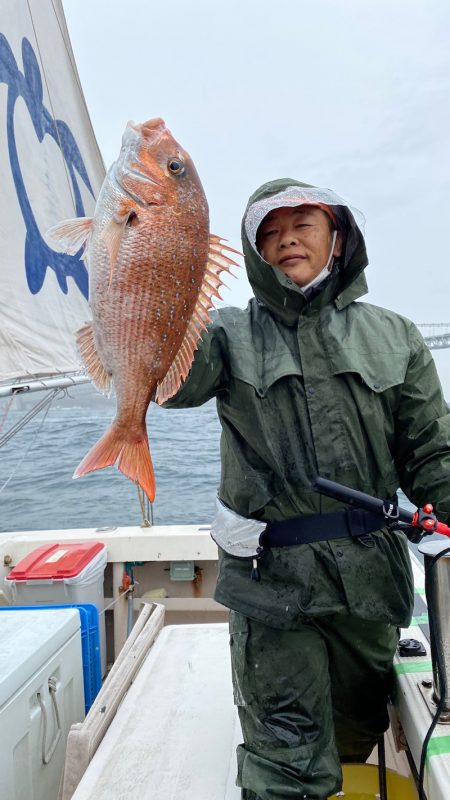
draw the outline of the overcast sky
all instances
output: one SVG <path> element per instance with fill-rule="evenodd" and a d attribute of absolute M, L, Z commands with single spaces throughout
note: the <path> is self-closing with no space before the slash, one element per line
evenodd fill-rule
<path fill-rule="evenodd" d="M 450 46 L 450 3 L 446 0 L 234 0 L 213 3 L 209 0 L 129 0 L 125 3 L 108 0 L 63 0 L 70 36 L 94 129 L 107 167 L 117 156 L 123 131 L 129 118 L 139 122 L 159 115 L 195 162 L 210 204 L 211 229 L 239 248 L 240 222 L 249 194 L 266 180 L 288 176 L 333 189 L 366 215 L 366 234 L 370 263 L 367 273 L 370 291 L 364 300 L 391 308 L 417 322 L 450 321 Z M 225 302 L 244 307 L 251 292 L 242 272 L 224 295 Z M 450 350 L 434 353 L 446 395 L 450 399 Z"/>

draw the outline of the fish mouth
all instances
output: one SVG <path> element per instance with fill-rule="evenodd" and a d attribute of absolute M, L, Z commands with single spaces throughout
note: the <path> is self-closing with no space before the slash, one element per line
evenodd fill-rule
<path fill-rule="evenodd" d="M 165 130 L 166 128 L 163 118 L 154 118 L 143 123 L 139 126 L 143 134 L 152 133 L 152 132 L 161 131 Z"/>
<path fill-rule="evenodd" d="M 164 121 L 160 118 L 155 118 L 142 123 L 135 123 L 132 119 L 128 123 L 128 127 L 132 129 L 136 133 L 144 137 L 149 144 L 156 144 L 162 136 L 167 130 Z"/>

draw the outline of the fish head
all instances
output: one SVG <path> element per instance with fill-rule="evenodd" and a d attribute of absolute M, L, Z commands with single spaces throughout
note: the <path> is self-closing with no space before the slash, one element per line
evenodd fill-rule
<path fill-rule="evenodd" d="M 206 201 L 199 177 L 190 156 L 175 140 L 162 119 L 156 118 L 140 124 L 129 121 L 123 136 L 122 147 L 118 159 L 113 167 L 117 181 L 126 194 L 143 205 L 162 205 L 175 207 L 181 203 L 186 206 L 196 206 L 200 200 L 207 210 Z"/>

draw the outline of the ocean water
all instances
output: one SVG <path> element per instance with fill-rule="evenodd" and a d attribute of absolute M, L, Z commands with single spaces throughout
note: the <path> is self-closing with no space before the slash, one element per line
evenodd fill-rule
<path fill-rule="evenodd" d="M 54 401 L 47 413 L 41 412 L 21 431 L 0 449 L 0 531 L 7 531 L 141 525 L 142 513 L 136 486 L 114 468 L 110 468 L 73 480 L 73 471 L 89 449 L 105 431 L 114 414 L 115 402 L 104 397 L 89 386 L 71 388 L 69 397 Z M 147 418 L 147 424 L 156 477 L 157 493 L 153 508 L 154 524 L 177 524 L 210 523 L 220 474 L 219 447 L 220 429 L 214 400 L 197 409 L 181 410 L 164 410 L 152 403 Z M 41 398 L 42 392 L 17 399 L 8 410 L 8 400 L 0 401 L 0 437 L 21 419 Z"/>
<path fill-rule="evenodd" d="M 89 385 L 72 388 L 65 398 L 54 401 L 47 411 L 40 411 L 28 425 L 0 449 L 0 531 L 18 531 L 73 528 L 140 525 L 142 521 L 142 509 L 136 487 L 115 468 L 110 468 L 73 480 L 73 471 L 89 449 L 105 431 L 115 412 L 115 401 L 102 396 Z M 220 472 L 219 442 L 220 428 L 214 400 L 199 408 L 184 410 L 164 410 L 152 403 L 147 416 L 147 424 L 158 492 L 152 508 L 154 524 L 208 524 L 213 514 Z M 30 396 L 0 401 L 0 438 L 42 399 L 43 392 Z M 403 506 L 413 508 L 403 494 L 400 500 Z"/>

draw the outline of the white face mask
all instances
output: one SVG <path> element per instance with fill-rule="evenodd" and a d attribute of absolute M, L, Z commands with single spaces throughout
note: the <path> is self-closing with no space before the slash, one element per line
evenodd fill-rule
<path fill-rule="evenodd" d="M 325 266 L 318 275 L 315 276 L 311 282 L 304 286 L 299 287 L 300 291 L 304 294 L 310 289 L 320 284 L 330 274 L 332 265 L 333 257 L 333 253 L 335 246 L 337 235 L 336 229 L 333 233 L 332 240 L 329 257 Z"/>

